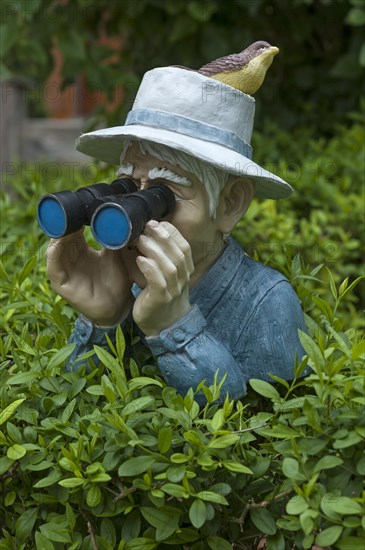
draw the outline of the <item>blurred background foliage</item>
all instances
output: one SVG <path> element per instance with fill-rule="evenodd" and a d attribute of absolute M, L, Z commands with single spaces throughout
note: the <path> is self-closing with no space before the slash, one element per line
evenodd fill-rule
<path fill-rule="evenodd" d="M 321 264 L 331 267 L 338 283 L 346 277 L 357 277 L 363 273 L 364 197 L 364 121 L 365 103 L 361 101 L 365 60 L 365 4 L 362 0 L 146 0 L 14 0 L 3 2 L 1 12 L 1 68 L 3 77 L 18 76 L 28 79 L 30 86 L 43 86 L 53 69 L 52 47 L 56 46 L 64 55 L 63 74 L 65 87 L 83 73 L 91 89 L 103 91 L 112 99 L 118 86 L 124 86 L 124 100 L 114 112 L 100 104 L 89 120 L 89 127 L 119 124 L 131 107 L 140 81 L 145 71 L 157 66 L 176 64 L 196 68 L 220 56 L 240 51 L 255 40 L 264 39 L 280 47 L 280 53 L 269 70 L 264 84 L 255 96 L 257 107 L 253 144 L 255 161 L 287 180 L 297 191 L 289 201 L 255 201 L 233 234 L 251 255 L 285 271 L 288 253 L 292 260 L 299 253 L 303 263 L 310 270 Z M 45 183 L 41 168 L 37 177 L 29 179 L 20 173 L 12 187 L 25 201 L 27 208 L 17 215 L 35 216 L 35 199 L 46 190 L 70 186 L 70 178 L 61 177 Z M 17 238 L 16 229 L 4 226 L 5 241 L 14 244 Z M 364 285 L 358 285 L 349 303 L 364 300 Z M 84 180 L 82 171 L 73 178 L 74 187 L 97 182 Z M 114 45 L 104 40 L 104 36 L 121 39 L 121 48 L 117 55 Z M 317 291 L 326 299 L 330 299 L 328 284 Z M 348 321 L 364 324 L 352 310 Z M 98 173 L 99 178 L 113 178 L 112 170 Z M 320 277 L 326 279 L 326 271 L 322 269 Z"/>
<path fill-rule="evenodd" d="M 28 78 L 35 86 L 45 82 L 53 67 L 52 46 L 56 45 L 64 54 L 64 85 L 70 84 L 81 71 L 93 89 L 101 90 L 112 97 L 117 85 L 124 85 L 125 100 L 118 110 L 108 115 L 99 107 L 94 122 L 105 124 L 119 123 L 129 109 L 139 83 L 145 71 L 157 66 L 176 64 L 198 69 L 201 65 L 218 57 L 240 51 L 256 40 L 263 39 L 279 47 L 280 52 L 267 76 L 265 84 L 256 96 L 257 104 L 256 129 L 263 129 L 268 119 L 284 129 L 291 130 L 300 126 L 310 127 L 314 134 L 331 135 L 336 131 L 336 123 L 347 123 L 348 113 L 359 109 L 359 99 L 363 85 L 362 72 L 365 65 L 365 42 L 364 38 L 365 8 L 363 0 L 196 0 L 12 0 L 2 2 L 0 36 L 1 71 L 4 78 L 14 75 Z M 101 36 L 118 37 L 123 42 L 120 55 L 115 56 L 115 51 L 102 40 Z"/>

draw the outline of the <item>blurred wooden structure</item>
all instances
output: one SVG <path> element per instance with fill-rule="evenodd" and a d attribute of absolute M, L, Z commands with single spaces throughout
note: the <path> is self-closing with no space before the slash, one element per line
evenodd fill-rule
<path fill-rule="evenodd" d="M 52 51 L 54 62 L 54 68 L 46 82 L 39 87 L 21 79 L 14 78 L 1 81 L 0 116 L 0 163 L 1 173 L 12 171 L 8 167 L 11 163 L 42 162 L 71 162 L 83 164 L 90 162 L 89 158 L 77 152 L 74 146 L 75 140 L 85 129 L 88 117 L 100 104 L 104 104 L 107 111 L 112 111 L 123 101 L 123 91 L 121 87 L 116 87 L 113 101 L 108 101 L 105 95 L 99 90 L 93 89 L 88 85 L 84 74 L 76 75 L 74 83 L 64 87 L 62 74 L 63 54 L 55 47 Z M 41 106 L 45 113 L 44 117 L 29 117 L 27 111 L 28 97 Z M 120 38 L 100 36 L 100 41 L 108 45 L 119 55 L 121 44 Z"/>

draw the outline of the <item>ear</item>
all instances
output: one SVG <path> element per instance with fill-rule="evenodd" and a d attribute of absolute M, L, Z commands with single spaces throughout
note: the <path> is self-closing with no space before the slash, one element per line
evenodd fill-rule
<path fill-rule="evenodd" d="M 223 234 L 230 233 L 235 225 L 243 216 L 247 210 L 252 200 L 254 193 L 254 185 L 252 181 L 247 179 L 239 179 L 231 176 L 221 192 L 220 199 L 217 211 L 217 216 L 218 228 Z"/>

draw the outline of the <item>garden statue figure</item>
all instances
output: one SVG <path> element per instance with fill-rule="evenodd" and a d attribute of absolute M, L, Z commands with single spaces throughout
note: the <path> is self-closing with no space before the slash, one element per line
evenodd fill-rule
<path fill-rule="evenodd" d="M 299 361 L 304 353 L 297 332 L 305 330 L 303 314 L 297 297 L 288 280 L 280 273 L 250 258 L 229 234 L 247 210 L 253 197 L 278 199 L 288 197 L 292 192 L 290 185 L 251 160 L 252 150 L 250 145 L 255 105 L 253 98 L 237 89 L 197 72 L 177 67 L 155 68 L 144 75 L 133 106 L 124 125 L 83 134 L 76 143 L 79 151 L 113 165 L 118 165 L 117 178 L 130 178 L 142 192 L 157 184 L 168 187 L 175 196 L 175 207 L 162 221 L 151 220 L 146 223 L 143 233 L 126 246 L 116 249 L 104 247 L 99 251 L 90 248 L 85 241 L 82 229 L 62 238 L 51 240 L 48 252 L 48 271 L 54 289 L 80 313 L 70 340 L 77 345 L 70 359 L 71 368 L 78 368 L 79 356 L 92 348 L 93 344 L 106 345 L 105 335 L 114 333 L 118 324 L 124 325 L 128 319 L 137 327 L 143 342 L 157 358 L 159 369 L 167 384 L 183 394 L 204 380 L 211 385 L 218 370 L 218 380 L 226 375 L 221 394 L 223 400 L 227 392 L 232 399 L 243 397 L 250 377 L 272 381 L 271 374 L 286 379 L 293 378 L 296 357 Z M 204 402 L 203 395 L 199 393 L 196 400 Z"/>

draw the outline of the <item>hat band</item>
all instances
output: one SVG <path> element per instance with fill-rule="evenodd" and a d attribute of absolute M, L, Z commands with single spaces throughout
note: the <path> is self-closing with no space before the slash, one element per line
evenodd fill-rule
<path fill-rule="evenodd" d="M 208 141 L 222 145 L 250 159 L 252 158 L 252 147 L 235 134 L 207 124 L 181 116 L 159 111 L 147 109 L 136 109 L 129 112 L 125 122 L 125 126 L 136 124 L 142 124 L 176 132 L 191 137 Z"/>

